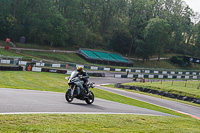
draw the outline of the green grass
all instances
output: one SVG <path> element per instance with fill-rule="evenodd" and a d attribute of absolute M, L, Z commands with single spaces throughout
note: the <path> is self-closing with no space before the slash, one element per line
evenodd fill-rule
<path fill-rule="evenodd" d="M 16 42 L 12 42 L 16 45 L 17 48 L 26 48 L 37 49 L 52 50 L 59 50 L 57 49 L 71 51 L 76 51 L 76 49 L 72 47 L 67 46 L 69 47 L 52 47 L 44 45 L 34 44 L 26 43 L 24 44 Z M 5 41 L 1 41 L 0 39 L 0 46 L 4 46 L 2 47 L 6 46 L 4 45 L 12 47 L 13 46 L 9 43 L 5 43 Z"/>
<path fill-rule="evenodd" d="M 25 55 L 30 56 L 34 58 L 37 57 L 35 58 L 45 59 L 57 61 L 69 62 L 76 63 L 87 64 L 87 62 L 76 54 L 72 53 L 56 53 L 44 52 L 28 51 L 23 51 L 22 53 Z"/>
<path fill-rule="evenodd" d="M 165 69 L 170 69 L 185 70 L 200 70 L 200 64 L 195 64 L 193 63 L 191 67 L 181 67 L 173 64 L 168 61 L 170 60 L 164 60 L 156 61 L 154 60 L 145 62 L 139 61 L 135 61 L 134 59 L 133 63 L 134 61 L 134 67 L 150 68 Z"/>
<path fill-rule="evenodd" d="M 67 115 L 0 115 L 0 132 L 58 132 L 64 132 L 69 133 L 73 132 L 82 133 L 98 133 L 102 132 L 111 133 L 131 133 L 139 132 L 144 133 L 142 132 L 148 133 L 152 132 L 153 133 L 178 133 L 182 132 L 187 133 L 196 133 L 200 132 L 200 121 L 193 119 L 173 117 L 159 117 L 147 116 L 125 115 L 72 115 Z"/>
<path fill-rule="evenodd" d="M 174 64 L 172 64 L 165 60 L 160 60 L 162 61 L 149 61 L 145 62 L 139 61 L 133 61 L 134 63 L 134 67 L 138 67 L 153 68 L 161 68 L 172 69 L 176 69 L 179 67 L 172 65 Z"/>
<path fill-rule="evenodd" d="M 123 85 L 135 86 L 140 87 L 153 89 L 157 90 L 164 91 L 180 95 L 185 96 L 187 96 L 195 98 L 200 98 L 200 89 L 196 89 L 199 87 L 200 87 L 199 81 L 193 81 L 189 80 L 187 81 L 167 81 L 151 82 L 153 83 L 149 82 L 142 83 L 140 82 L 124 83 Z"/>
<path fill-rule="evenodd" d="M 67 82 L 64 78 L 68 76 L 63 74 L 59 74 L 40 72 L 15 72 L 7 71 L 9 72 L 4 71 L 0 71 L 0 87 L 3 88 L 13 88 L 20 89 L 39 90 L 46 91 L 61 92 L 65 92 L 68 86 Z"/>
<path fill-rule="evenodd" d="M 13 50 L 10 50 L 0 49 L 0 55 L 9 56 L 15 56 L 19 57 L 23 55 L 15 53 Z"/>
<path fill-rule="evenodd" d="M 10 50 L 0 49 L 0 55 L 11 56 L 23 56 L 23 60 L 28 60 L 29 62 L 33 58 L 37 60 L 48 59 L 46 60 L 62 61 L 67 62 L 78 63 L 87 64 L 88 62 L 83 59 L 76 54 L 70 53 L 57 53 L 47 52 L 29 51 L 21 51 L 20 53 L 16 53 L 16 50 Z M 22 48 L 42 49 L 47 50 L 58 50 L 56 49 L 65 50 L 72 50 L 76 51 L 75 49 L 59 48 L 54 47 L 44 46 L 33 44 L 25 44 L 15 43 L 17 47 Z M 5 42 L 1 41 L 0 42 L 0 46 L 5 46 Z M 10 44 L 7 45 L 11 46 Z"/>
<path fill-rule="evenodd" d="M 26 54 L 22 52 L 20 53 L 16 53 L 16 50 L 10 50 L 0 49 L 0 55 L 2 55 L 12 57 L 22 57 L 23 61 L 27 61 L 25 60 L 29 61 L 33 59 L 32 58 L 39 60 L 41 60 L 41 58 L 34 56 L 33 56 L 30 54 Z M 30 53 L 33 51 L 29 51 Z"/>
<path fill-rule="evenodd" d="M 49 60 L 60 61 L 76 63 L 87 64 L 87 62 L 76 54 L 70 53 L 66 54 L 68 53 L 59 53 L 45 52 L 29 51 L 21 51 L 21 53 L 16 53 L 16 51 L 14 50 L 10 50 L 0 49 L 0 55 L 8 56 L 12 56 L 12 57 L 16 56 L 21 57 L 22 55 L 23 59 L 24 60 L 31 61 L 32 59 L 33 58 L 37 60 L 41 60 L 45 59 Z"/>

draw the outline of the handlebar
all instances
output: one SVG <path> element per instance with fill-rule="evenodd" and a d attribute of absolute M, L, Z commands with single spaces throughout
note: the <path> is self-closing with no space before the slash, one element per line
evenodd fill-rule
<path fill-rule="evenodd" d="M 94 84 L 96 83 L 91 82 L 93 83 L 88 83 L 89 86 L 93 88 L 95 87 Z"/>

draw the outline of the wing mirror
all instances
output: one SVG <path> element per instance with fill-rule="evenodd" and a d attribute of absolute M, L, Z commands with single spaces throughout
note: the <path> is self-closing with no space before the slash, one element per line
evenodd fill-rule
<path fill-rule="evenodd" d="M 69 77 L 65 77 L 66 80 L 69 80 L 71 78 Z"/>

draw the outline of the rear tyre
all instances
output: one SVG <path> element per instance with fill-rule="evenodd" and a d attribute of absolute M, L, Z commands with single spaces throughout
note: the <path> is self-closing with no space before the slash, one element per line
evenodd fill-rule
<path fill-rule="evenodd" d="M 88 104 L 92 104 L 94 101 L 94 96 L 93 92 L 89 91 L 89 95 L 87 99 L 85 99 L 86 103 Z"/>
<path fill-rule="evenodd" d="M 65 95 L 66 100 L 70 103 L 73 101 L 73 96 L 71 96 L 71 89 L 68 89 Z"/>

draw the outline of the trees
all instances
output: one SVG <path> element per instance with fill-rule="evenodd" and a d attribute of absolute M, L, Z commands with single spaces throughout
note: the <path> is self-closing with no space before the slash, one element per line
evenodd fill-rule
<path fill-rule="evenodd" d="M 194 32 L 195 32 L 195 36 L 193 36 L 195 43 L 195 50 L 193 52 L 194 56 L 199 58 L 200 50 L 200 21 L 199 23 L 195 25 Z"/>
<path fill-rule="evenodd" d="M 191 23 L 192 23 L 190 18 L 193 16 L 193 13 L 191 9 L 181 0 L 164 0 L 164 6 L 163 19 L 167 20 L 167 21 L 170 26 L 170 32 L 171 36 L 169 46 L 169 48 L 172 52 L 177 53 L 177 52 L 180 53 L 180 52 L 184 53 L 184 49 L 186 48 L 182 49 L 181 47 L 184 47 L 186 42 L 190 37 L 188 37 L 192 34 L 190 33 L 192 26 L 191 28 Z"/>
<path fill-rule="evenodd" d="M 7 0 L 2 0 L 0 3 L 0 26 L 1 24 L 0 29 L 0 39 L 6 40 L 5 39 L 5 38 L 10 37 L 11 37 L 12 31 L 14 27 L 15 19 L 11 13 L 11 11 L 10 10 L 12 1 L 11 0 L 5 1 Z"/>
<path fill-rule="evenodd" d="M 35 42 L 36 43 L 44 44 L 44 43 L 49 45 L 52 46 L 61 46 L 65 45 L 65 42 L 68 38 L 68 31 L 67 19 L 65 19 L 53 4 L 52 2 L 46 1 L 35 0 L 35 1 L 31 3 L 31 7 L 27 9 L 27 13 L 25 21 L 28 32 L 28 39 Z"/>
<path fill-rule="evenodd" d="M 186 49 L 195 49 L 199 44 L 198 40 L 199 36 L 197 23 L 192 21 L 191 18 L 197 20 L 199 19 L 198 14 L 196 14 L 181 0 L 0 0 L 0 39 L 5 40 L 5 38 L 9 37 L 18 42 L 20 36 L 25 36 L 27 41 L 31 43 L 38 43 L 42 45 L 57 46 L 69 46 L 78 47 L 98 48 L 107 50 L 111 48 L 115 48 L 115 51 L 123 54 L 132 55 L 137 55 L 147 60 L 151 55 L 158 55 L 159 58 L 165 49 L 175 53 L 189 54 L 193 53 Z M 167 29 L 166 32 L 161 32 L 161 30 Z"/>
<path fill-rule="evenodd" d="M 109 43 L 110 45 L 110 49 L 114 50 L 114 51 L 124 54 L 128 55 L 126 54 L 129 52 L 129 48 L 131 43 L 131 37 L 129 33 L 125 31 L 122 31 L 118 29 L 115 29 Z"/>
<path fill-rule="evenodd" d="M 149 55 L 158 54 L 158 61 L 159 61 L 161 56 L 164 52 L 166 44 L 168 44 L 169 33 L 169 29 L 170 25 L 168 24 L 166 20 L 162 19 L 159 19 L 158 17 L 156 18 L 151 19 L 148 21 L 148 25 L 145 28 L 145 30 L 144 37 L 147 44 L 151 50 L 149 51 Z M 147 52 L 146 54 L 148 54 Z"/>
<path fill-rule="evenodd" d="M 147 52 L 142 51 L 144 50 L 143 46 L 145 45 L 144 34 L 143 36 L 144 30 L 147 24 L 148 18 L 150 18 L 149 13 L 151 12 L 150 9 L 150 3 L 147 2 L 147 0 L 133 0 L 130 2 L 129 17 L 129 21 L 128 28 L 130 32 L 132 39 L 132 41 L 130 47 L 129 56 L 132 53 L 136 53 L 139 57 L 147 58 L 143 55 Z M 143 52 L 144 54 L 142 54 Z M 136 49 L 133 49 L 134 48 Z"/>

